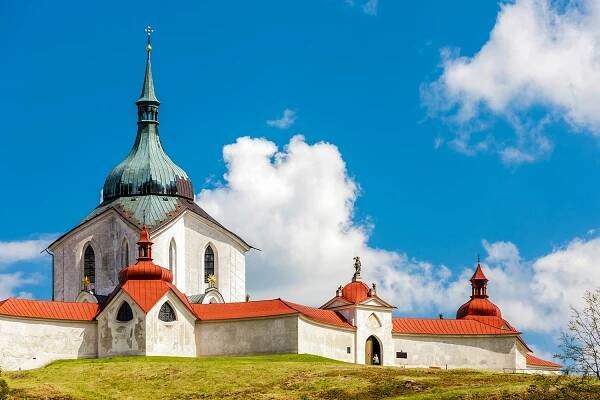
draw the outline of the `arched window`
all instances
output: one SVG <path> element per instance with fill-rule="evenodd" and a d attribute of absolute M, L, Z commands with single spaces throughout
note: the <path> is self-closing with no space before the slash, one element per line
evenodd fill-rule
<path fill-rule="evenodd" d="M 129 304 L 128 303 L 124 301 L 120 307 L 118 311 L 116 319 L 121 322 L 127 322 L 132 320 L 133 318 L 133 312 Z"/>
<path fill-rule="evenodd" d="M 85 248 L 84 255 L 84 276 L 89 278 L 90 283 L 95 283 L 95 254 L 93 249 L 91 245 L 89 245 Z"/>
<path fill-rule="evenodd" d="M 125 267 L 129 265 L 129 249 L 128 242 L 126 238 L 124 238 L 122 243 L 121 250 L 121 261 L 122 267 Z"/>
<path fill-rule="evenodd" d="M 173 273 L 174 276 L 177 265 L 177 255 L 176 244 L 174 239 L 172 239 L 170 243 L 169 250 L 169 268 Z"/>
<path fill-rule="evenodd" d="M 206 249 L 204 255 L 204 282 L 208 284 L 208 277 L 211 275 L 215 275 L 215 261 L 214 252 L 211 246 L 209 245 Z"/>
<path fill-rule="evenodd" d="M 166 302 L 160 307 L 158 318 L 162 321 L 167 322 L 171 322 L 176 320 L 176 316 L 175 312 L 171 306 L 168 302 Z"/>

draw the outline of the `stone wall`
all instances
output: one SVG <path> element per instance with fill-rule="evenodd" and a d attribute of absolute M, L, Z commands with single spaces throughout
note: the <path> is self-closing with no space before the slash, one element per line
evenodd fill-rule
<path fill-rule="evenodd" d="M 181 302 L 172 292 L 168 292 L 148 313 L 146 317 L 146 355 L 151 356 L 180 356 L 195 357 L 197 353 L 195 335 L 195 324 L 196 318 Z M 176 316 L 176 321 L 168 322 L 161 321 L 158 317 L 159 311 L 161 307 L 167 301 L 174 309 Z"/>
<path fill-rule="evenodd" d="M 259 354 L 292 353 L 298 353 L 298 315 L 269 318 L 258 318 L 238 320 L 218 321 L 206 321 L 196 323 L 196 341 L 199 356 Z"/>
<path fill-rule="evenodd" d="M 494 370 L 515 369 L 516 354 L 517 350 L 516 337 L 511 336 L 427 336 L 394 335 L 393 339 L 395 352 L 407 352 L 407 358 L 395 358 L 395 364 L 400 366 L 415 367 L 466 368 Z"/>
<path fill-rule="evenodd" d="M 142 309 L 124 292 L 120 292 L 100 314 L 97 319 L 98 333 L 98 357 L 106 357 L 118 355 L 146 355 L 146 328 L 145 315 Z M 130 306 L 133 313 L 133 320 L 124 322 L 117 321 L 117 312 L 125 300 Z"/>
<path fill-rule="evenodd" d="M 83 272 L 83 258 L 85 249 L 89 243 L 94 250 L 96 261 L 96 275 L 95 292 L 104 295 L 109 294 L 118 283 L 118 272 L 123 268 L 120 251 L 123 241 L 127 240 L 129 247 L 129 257 L 130 263 L 134 263 L 137 256 L 137 248 L 136 243 L 139 237 L 139 232 L 124 220 L 115 211 L 110 211 L 72 232 L 50 249 L 54 254 L 54 280 L 53 284 L 54 300 L 59 301 L 75 301 L 82 288 Z"/>
<path fill-rule="evenodd" d="M 215 252 L 215 262 L 218 288 L 226 302 L 244 301 L 246 293 L 245 286 L 245 250 L 237 241 L 220 229 L 211 226 L 193 213 L 186 211 L 182 216 L 160 230 L 152 234 L 154 263 L 169 269 L 169 248 L 172 239 L 176 242 L 177 260 L 174 275 L 174 284 L 183 292 L 189 295 L 205 293 L 204 275 L 204 250 L 210 244 Z M 84 251 L 88 244 L 93 247 L 96 258 L 96 275 L 95 292 L 102 295 L 110 294 L 118 283 L 118 272 L 124 267 L 121 252 L 121 248 L 124 240 L 128 242 L 130 264 L 135 263 L 137 256 L 137 241 L 139 237 L 139 231 L 127 222 L 115 211 L 108 212 L 76 229 L 50 249 L 54 254 L 54 299 L 58 301 L 75 301 L 82 288 Z"/>
<path fill-rule="evenodd" d="M 94 358 L 97 354 L 96 322 L 57 321 L 26 318 L 15 318 L 0 316 L 0 367 L 4 370 L 13 370 L 39 368 L 53 361 L 61 359 Z"/>
<path fill-rule="evenodd" d="M 301 317 L 298 322 L 298 354 L 311 354 L 346 362 L 354 363 L 355 357 L 355 332 L 351 330 L 342 329 L 319 324 Z"/>

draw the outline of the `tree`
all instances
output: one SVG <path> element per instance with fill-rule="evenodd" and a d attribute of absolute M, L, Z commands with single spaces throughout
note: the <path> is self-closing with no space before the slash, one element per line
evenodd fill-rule
<path fill-rule="evenodd" d="M 600 288 L 593 291 L 586 291 L 583 297 L 584 306 L 580 309 L 571 306 L 571 318 L 569 322 L 567 330 L 561 333 L 559 348 L 561 353 L 555 356 L 565 362 L 565 368 L 567 372 L 576 370 L 583 372 L 584 375 L 592 375 L 600 380 Z"/>

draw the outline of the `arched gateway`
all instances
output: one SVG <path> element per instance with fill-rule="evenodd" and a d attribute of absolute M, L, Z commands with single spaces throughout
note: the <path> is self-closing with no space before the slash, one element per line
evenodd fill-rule
<path fill-rule="evenodd" d="M 382 365 L 383 362 L 382 357 L 381 345 L 378 339 L 374 336 L 369 336 L 366 341 L 365 350 L 365 364 L 370 365 Z"/>

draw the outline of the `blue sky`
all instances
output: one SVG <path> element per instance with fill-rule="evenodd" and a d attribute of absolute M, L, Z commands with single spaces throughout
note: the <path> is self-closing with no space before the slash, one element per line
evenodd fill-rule
<path fill-rule="evenodd" d="M 439 82 L 449 68 L 444 53 L 457 63 L 456 53 L 473 58 L 487 42 L 501 12 L 501 5 L 493 1 L 431 1 L 407 2 L 379 0 L 375 9 L 364 10 L 365 1 L 318 0 L 299 2 L 191 2 L 172 7 L 166 2 L 0 2 L 0 49 L 4 57 L 0 67 L 0 105 L 3 129 L 0 167 L 5 185 L 0 201 L 0 243 L 14 243 L 66 232 L 97 205 L 105 176 L 127 153 L 135 135 L 135 101 L 141 84 L 144 59 L 144 28 L 149 22 L 155 27 L 153 61 L 154 76 L 161 105 L 161 135 L 166 150 L 193 178 L 196 191 L 213 188 L 227 170 L 221 150 L 241 136 L 261 137 L 283 148 L 294 134 L 303 134 L 307 143 L 327 142 L 336 146 L 346 164 L 348 176 L 360 186 L 351 221 L 359 225 L 372 224 L 368 245 L 447 268 L 457 275 L 474 264 L 478 253 L 494 262 L 484 244 L 511 242 L 528 265 L 569 245 L 576 237 L 587 243 L 596 237 L 588 232 L 598 227 L 600 165 L 595 122 L 569 113 L 549 95 L 512 109 L 484 107 L 468 123 L 456 121 L 458 105 L 441 113 L 425 99 L 432 83 Z M 538 128 L 551 143 L 552 151 L 539 151 L 531 162 L 505 162 L 496 150 L 458 151 L 451 143 L 458 133 L 475 129 L 475 118 L 498 143 L 510 142 L 516 133 L 515 114 L 529 133 Z M 42 298 L 50 296 L 50 258 L 24 257 L 22 261 L 4 260 L 0 272 L 31 277 L 33 272 L 39 273 L 30 284 L 13 288 Z M 533 329 L 528 339 L 551 352 L 553 332 Z M 271 126 L 265 121 L 280 118 L 285 109 L 294 110 L 295 122 L 285 130 Z"/>

